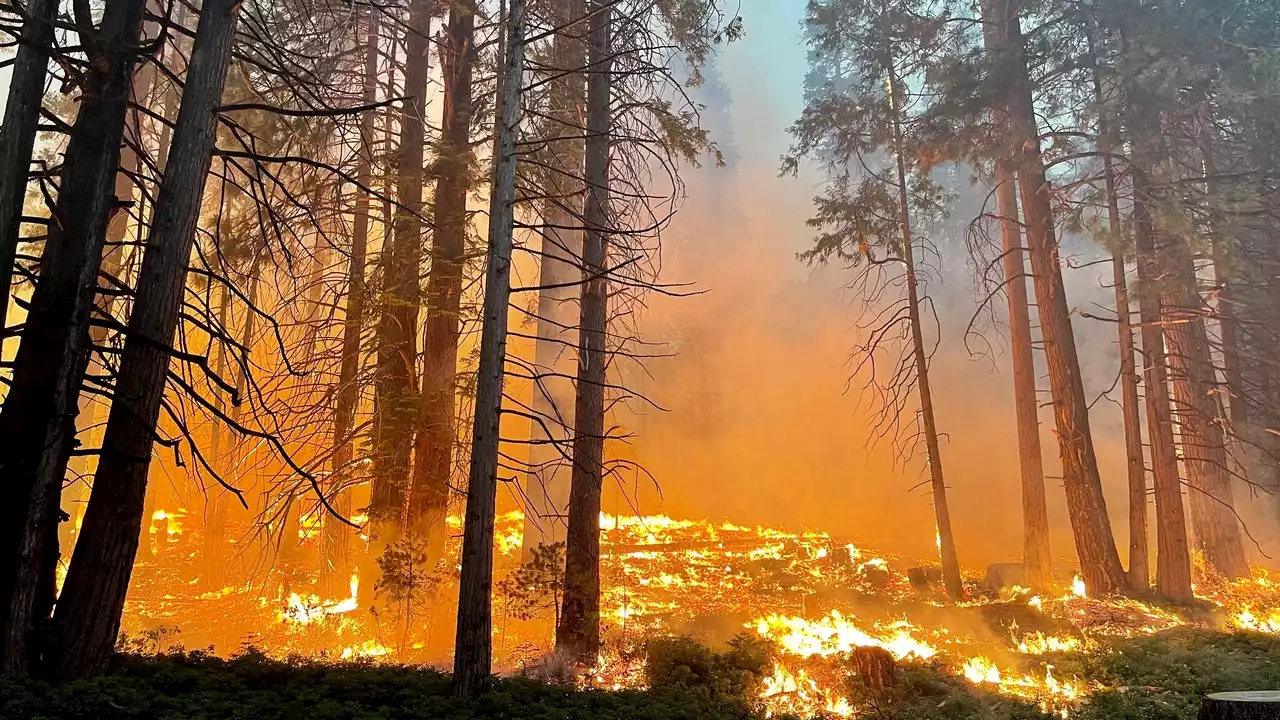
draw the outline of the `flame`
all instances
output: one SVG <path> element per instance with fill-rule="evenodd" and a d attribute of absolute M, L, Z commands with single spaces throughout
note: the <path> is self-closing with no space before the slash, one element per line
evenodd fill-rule
<path fill-rule="evenodd" d="M 601 614 L 609 641 L 594 670 L 577 679 L 581 684 L 605 688 L 636 688 L 644 685 L 643 663 L 633 644 L 717 617 L 750 619 L 745 629 L 777 646 L 778 654 L 758 698 L 769 714 L 852 716 L 861 712 L 845 691 L 849 655 L 861 647 L 882 648 L 903 664 L 926 662 L 998 692 L 1032 700 L 1053 713 L 1065 713 L 1094 686 L 1054 673 L 1051 654 L 1094 652 L 1097 637 L 1147 634 L 1191 622 L 1173 611 L 1121 597 L 1092 598 L 1080 577 L 1058 594 L 1013 588 L 997 597 L 976 595 L 957 607 L 966 608 L 993 602 L 1022 603 L 1067 628 L 1053 634 L 1016 632 L 1003 638 L 977 637 L 946 625 L 947 614 L 931 609 L 934 600 L 917 596 L 904 575 L 917 559 L 886 557 L 825 533 L 653 516 L 601 514 Z M 248 642 L 271 655 L 437 663 L 448 656 L 448 638 L 438 631 L 449 618 L 434 616 L 434 599 L 403 617 L 383 598 L 375 597 L 373 612 L 360 606 L 361 575 L 351 574 L 344 590 L 328 590 L 314 564 L 300 569 L 296 560 L 214 582 L 201 579 L 202 530 L 197 523 L 185 534 L 185 509 L 155 511 L 149 529 L 155 539 L 168 538 L 163 555 L 135 570 L 124 625 L 130 633 L 180 625 L 190 645 L 230 651 Z M 1197 594 L 1221 608 L 1230 627 L 1280 634 L 1280 577 L 1258 570 L 1252 577 L 1232 582 L 1210 578 L 1197 585 Z M 530 667 L 550 653 L 551 602 L 543 618 L 515 623 L 495 612 L 494 663 L 501 672 Z M 495 580 L 499 582 L 520 566 L 524 516 L 516 511 L 497 516 L 495 526 Z M 447 517 L 449 534 L 441 567 L 457 568 L 462 517 Z M 323 519 L 306 516 L 299 519 L 299 544 L 316 550 Z M 226 539 L 229 556 L 249 549 L 251 533 L 237 532 Z M 448 598 L 455 587 L 438 587 L 433 597 Z M 875 597 L 875 602 L 858 604 L 857 597 Z M 440 583 L 457 582 L 448 573 Z"/>
<path fill-rule="evenodd" d="M 278 619 L 282 622 L 289 622 L 304 625 L 323 620 L 327 616 L 348 613 L 359 607 L 358 593 L 359 583 L 359 575 L 353 574 L 349 582 L 350 596 L 342 600 L 334 602 L 320 600 L 316 595 L 310 595 L 305 599 L 295 592 L 290 594 L 283 609 L 278 613 Z"/>
<path fill-rule="evenodd" d="M 853 617 L 847 618 L 838 611 L 816 621 L 809 621 L 802 618 L 773 615 L 756 620 L 755 629 L 761 637 L 775 641 L 783 652 L 801 657 L 824 656 L 849 652 L 858 647 L 879 647 L 888 651 L 897 659 L 911 657 L 926 659 L 933 657 L 938 650 L 912 636 L 917 629 L 905 620 L 893 623 L 873 634 L 857 626 Z"/>

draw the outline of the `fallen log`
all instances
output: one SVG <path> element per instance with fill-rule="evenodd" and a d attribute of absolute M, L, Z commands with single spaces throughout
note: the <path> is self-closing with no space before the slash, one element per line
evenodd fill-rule
<path fill-rule="evenodd" d="M 1254 691 L 1252 692 L 1224 692 L 1207 695 L 1202 702 L 1197 720 L 1280 720 L 1280 691 Z"/>

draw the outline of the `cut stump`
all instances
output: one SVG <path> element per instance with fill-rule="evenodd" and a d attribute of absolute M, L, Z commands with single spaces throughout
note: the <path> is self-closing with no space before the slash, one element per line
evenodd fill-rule
<path fill-rule="evenodd" d="M 916 567 L 908 568 L 907 574 L 910 585 L 917 591 L 923 593 L 929 591 L 933 585 L 941 583 L 942 579 L 942 572 L 940 567 L 934 566 L 920 566 Z"/>
<path fill-rule="evenodd" d="M 1280 720 L 1280 691 L 1254 691 L 1250 692 L 1226 692 L 1207 695 L 1203 701 L 1198 714 L 1198 720 Z"/>
<path fill-rule="evenodd" d="M 855 648 L 852 654 L 852 662 L 855 674 L 864 681 L 869 688 L 875 691 L 882 691 L 895 685 L 897 677 L 897 665 L 891 653 L 881 647 L 867 646 Z"/>

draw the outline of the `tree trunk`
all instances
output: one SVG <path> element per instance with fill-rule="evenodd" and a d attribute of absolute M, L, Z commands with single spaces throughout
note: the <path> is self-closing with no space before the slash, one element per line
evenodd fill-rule
<path fill-rule="evenodd" d="M 1232 480 L 1229 471 L 1219 407 L 1213 394 L 1214 372 L 1203 316 L 1204 312 L 1196 286 L 1194 262 L 1185 243 L 1179 242 L 1177 246 L 1159 254 L 1165 264 L 1165 336 L 1168 344 L 1169 376 L 1177 406 L 1176 418 L 1178 422 L 1183 461 L 1190 485 L 1189 499 L 1195 543 L 1210 567 L 1225 577 L 1233 579 L 1249 576 L 1238 519 L 1234 511 Z"/>
<path fill-rule="evenodd" d="M 498 101 L 488 235 L 488 255 L 483 310 L 483 322 L 475 404 L 471 461 L 467 492 L 455 648 L 453 691 L 458 697 L 472 697 L 488 689 L 491 667 L 493 549 L 500 424 L 507 331 L 513 239 L 520 101 L 524 64 L 526 16 L 524 0 L 509 0 L 504 57 Z"/>
<path fill-rule="evenodd" d="M 1144 593 L 1149 588 L 1149 565 L 1146 470 L 1144 461 L 1139 404 L 1139 377 L 1136 370 L 1126 265 L 1122 252 L 1116 250 L 1112 258 L 1113 280 L 1118 323 L 1123 424 L 1125 437 L 1128 479 L 1129 529 L 1129 558 L 1128 577 L 1130 589 Z M 1108 157 L 1104 162 L 1108 208 L 1109 230 L 1118 234 L 1122 224 L 1111 161 Z"/>
<path fill-rule="evenodd" d="M 1023 51 L 1018 0 L 985 0 L 983 5 L 984 21 L 991 24 L 992 49 L 1000 54 L 1013 80 L 1004 107 L 1008 117 L 1033 272 L 1037 308 L 1045 346 L 1068 508 L 1077 552 L 1086 585 L 1095 595 L 1104 595 L 1126 587 L 1125 577 L 1111 531 L 1090 429 L 1088 410 L 1061 271 L 1047 178 L 1041 156 L 1030 81 Z"/>
<path fill-rule="evenodd" d="M 1180 482 L 1175 454 L 1163 332 L 1161 328 L 1160 289 L 1158 285 L 1161 271 L 1156 245 L 1154 212 L 1158 200 L 1153 196 L 1144 166 L 1135 168 L 1133 174 L 1134 205 L 1133 209 L 1139 283 L 1139 298 L 1144 382 L 1148 432 L 1151 445 L 1156 504 L 1157 546 L 1156 588 L 1159 594 L 1179 601 L 1192 599 L 1190 564 Z M 1141 133 L 1139 124 L 1134 129 Z"/>
<path fill-rule="evenodd" d="M 21 219 L 32 155 L 45 88 L 45 82 L 54 32 L 52 23 L 59 5 L 59 0 L 29 0 L 16 55 L 13 61 L 3 125 L 0 129 L 0 339 L 3 339 L 16 252 L 21 237 Z"/>
<path fill-rule="evenodd" d="M 1196 720 L 1280 720 L 1280 692 L 1272 691 L 1255 691 L 1253 692 L 1226 692 L 1207 695 L 1202 702 Z"/>
<path fill-rule="evenodd" d="M 132 214 L 122 209 L 110 218 L 106 232 L 101 269 L 101 276 L 118 279 L 123 267 L 124 244 Z M 63 507 L 74 508 L 67 513 L 73 520 L 76 515 L 74 507 L 83 504 L 88 496 L 89 484 L 87 478 L 91 475 L 94 464 L 88 456 L 70 459 L 69 466 L 72 475 L 81 478 L 64 488 L 61 500 Z M 100 445 L 98 427 L 104 418 L 105 401 L 96 395 L 82 394 L 78 402 L 78 431 L 91 436 L 90 446 Z M 134 196 L 135 183 L 133 177 L 139 169 L 138 152 L 126 141 L 121 148 L 120 169 L 115 175 L 114 194 L 122 202 L 129 202 Z M 137 102 L 144 102 L 154 77 L 154 66 L 146 65 L 134 77 L 132 92 Z M 75 539 L 73 521 L 60 524 L 59 543 L 63 552 L 69 552 Z M 99 296 L 96 301 L 96 313 L 105 318 L 111 317 L 117 296 L 113 293 Z M 90 344 L 99 347 L 104 346 L 108 338 L 108 330 L 103 324 L 96 324 L 90 327 Z M 142 133 L 135 115 L 126 119 L 126 133 L 132 136 L 130 141 L 140 146 L 142 142 Z M 144 557 L 150 557 L 149 543 L 139 547 Z M 139 235 L 143 222 L 141 209 L 135 209 L 139 222 Z"/>
<path fill-rule="evenodd" d="M 943 580 L 948 596 L 957 600 L 963 597 L 963 587 L 946 496 L 946 488 L 928 374 L 929 359 L 924 340 L 920 310 L 907 185 L 907 176 L 900 117 L 902 112 L 896 101 L 902 91 L 892 63 L 888 63 L 890 112 L 893 116 L 893 148 L 896 159 L 902 250 L 908 296 L 908 304 L 921 417 L 925 439 Z"/>
<path fill-rule="evenodd" d="M 1141 412 L 1139 408 L 1139 378 L 1136 368 L 1132 324 L 1132 308 L 1127 285 L 1127 269 L 1122 246 L 1122 222 L 1113 161 L 1110 155 L 1103 156 L 1105 190 L 1108 212 L 1108 229 L 1112 236 L 1112 266 L 1119 341 L 1121 403 L 1126 452 L 1128 486 L 1129 532 L 1129 564 L 1127 575 L 1130 589 L 1145 593 L 1149 588 L 1149 557 L 1146 473 L 1141 427 Z M 1113 125 L 1111 116 L 1107 113 L 1099 117 L 1098 130 L 1103 141 L 1112 140 Z M 1103 88 L 1100 73 L 1096 69 L 1092 77 L 1095 100 L 1099 106 L 1103 107 Z"/>
<path fill-rule="evenodd" d="M 583 238 L 583 126 L 587 51 L 581 23 L 572 24 L 585 16 L 586 3 L 582 0 L 554 0 L 552 21 L 558 29 L 553 41 L 550 86 L 549 136 L 546 141 L 553 154 L 546 192 L 551 197 L 544 202 L 535 347 L 532 371 L 534 382 L 532 409 L 536 419 L 530 422 L 529 468 L 524 481 L 523 493 L 527 505 L 522 546 L 524 559 L 528 561 L 538 546 L 565 542 L 572 469 L 564 459 L 574 421 L 575 390 L 569 377 L 574 373 L 576 302 L 581 294 L 580 273 Z"/>
<path fill-rule="evenodd" d="M 1016 179 L 1006 163 L 1000 162 L 996 169 L 996 198 L 1001 218 L 1000 226 L 1002 242 L 1005 289 L 1009 307 L 1009 322 L 1020 467 L 1024 533 L 1023 560 L 1025 580 L 1033 590 L 1047 589 L 1051 573 L 1051 562 L 1047 505 L 1039 427 L 1036 381 L 1026 281 L 1026 270 L 1019 217 Z"/>
<path fill-rule="evenodd" d="M 370 199 L 367 191 L 357 188 L 355 192 L 353 227 L 347 277 L 347 293 L 338 383 L 336 388 L 330 484 L 330 501 L 338 512 L 349 518 L 352 509 L 351 490 L 344 487 L 350 476 L 354 450 L 352 436 L 360 395 L 361 338 L 365 322 L 367 291 L 365 278 L 370 217 Z M 329 592 L 345 587 L 351 571 L 350 550 L 351 534 L 349 525 L 334 518 L 326 518 L 321 531 L 321 582 Z M 368 106 L 377 99 L 378 44 L 378 11 L 372 8 L 368 12 L 363 101 Z M 361 118 L 361 149 L 357 161 L 356 178 L 362 187 L 372 186 L 372 167 L 370 154 L 374 148 L 375 111 L 367 110 Z"/>
<path fill-rule="evenodd" d="M 218 125 L 215 109 L 219 104 L 230 58 L 239 4 L 236 0 L 205 0 L 199 18 L 190 71 L 186 82 L 169 162 L 160 185 L 155 221 L 145 251 L 114 399 L 105 434 L 100 466 L 82 529 L 82 539 L 73 556 L 54 620 L 59 642 L 51 668 L 59 679 L 78 679 L 102 672 L 114 648 L 137 547 L 153 440 L 169 364 L 169 352 L 179 319 L 185 288 L 185 279 Z"/>
<path fill-rule="evenodd" d="M 577 383 L 574 415 L 573 464 L 565 552 L 565 583 L 562 607 L 556 630 L 556 650 L 570 661 L 590 665 L 596 663 L 600 648 L 600 516 L 602 491 L 605 406 L 604 390 L 607 366 L 608 292 L 608 239 L 609 215 L 612 63 L 611 58 L 611 4 L 606 0 L 591 0 L 590 16 L 585 159 L 586 197 L 584 211 L 585 228 L 583 286 L 580 306 Z"/>
<path fill-rule="evenodd" d="M 404 100 L 400 118 L 400 144 L 397 161 L 397 202 L 390 242 L 383 249 L 383 282 L 375 375 L 376 413 L 374 424 L 373 483 L 369 512 L 370 520 L 371 552 L 375 558 L 401 535 L 414 431 L 418 418 L 418 399 L 415 378 L 416 333 L 419 299 L 419 271 L 422 243 L 421 215 L 424 168 L 424 139 L 430 22 L 433 0 L 411 0 L 406 35 L 405 86 L 408 97 Z"/>
<path fill-rule="evenodd" d="M 423 419 L 419 429 L 410 506 L 411 529 L 427 539 L 433 561 L 442 554 L 456 431 L 455 412 L 461 298 L 468 223 L 467 199 L 471 169 L 470 128 L 473 113 L 472 84 L 475 9 L 468 0 L 451 5 L 446 42 L 440 49 L 444 90 L 442 149 L 437 164 L 439 174 L 434 201 L 435 232 L 427 294 L 427 316 L 424 330 Z"/>
<path fill-rule="evenodd" d="M 90 53 L 80 107 L 65 155 L 60 189 L 19 349 L 14 361 L 11 390 L 0 413 L 0 472 L 6 479 L 0 499 L 4 508 L 0 577 L 8 579 L 0 599 L 5 624 L 0 663 L 8 672 L 23 673 L 28 668 L 28 644 L 37 619 L 36 599 L 57 556 L 56 543 L 61 485 L 74 442 L 78 395 L 91 353 L 89 327 L 107 226 L 112 213 L 118 210 L 113 192 L 143 12 L 142 0 L 124 0 L 108 5 L 95 37 L 82 39 Z"/>

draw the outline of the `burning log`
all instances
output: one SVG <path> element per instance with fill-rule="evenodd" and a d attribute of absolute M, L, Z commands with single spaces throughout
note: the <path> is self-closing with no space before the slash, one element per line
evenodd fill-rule
<path fill-rule="evenodd" d="M 883 648 L 872 646 L 856 647 L 852 653 L 852 661 L 855 675 L 861 679 L 871 689 L 878 692 L 895 686 L 897 678 L 897 666 L 892 654 Z"/>
<path fill-rule="evenodd" d="M 984 584 L 988 589 L 996 591 L 1016 585 L 1025 587 L 1027 585 L 1025 568 L 1022 563 L 1005 562 L 1007 563 L 994 563 L 987 566 Z"/>
<path fill-rule="evenodd" d="M 1280 691 L 1257 691 L 1255 692 L 1224 692 L 1207 695 L 1203 701 L 1198 714 L 1198 720 L 1280 720 Z"/>

